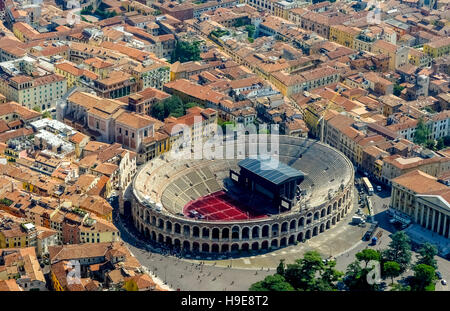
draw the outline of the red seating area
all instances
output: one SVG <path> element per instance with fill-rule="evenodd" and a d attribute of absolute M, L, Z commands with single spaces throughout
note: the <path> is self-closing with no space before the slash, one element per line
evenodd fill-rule
<path fill-rule="evenodd" d="M 195 211 L 204 216 L 204 220 L 242 220 L 268 217 L 266 215 L 252 210 L 229 197 L 224 191 L 219 191 L 190 202 L 184 207 L 183 212 L 186 217 L 193 218 L 190 214 L 191 211 Z"/>

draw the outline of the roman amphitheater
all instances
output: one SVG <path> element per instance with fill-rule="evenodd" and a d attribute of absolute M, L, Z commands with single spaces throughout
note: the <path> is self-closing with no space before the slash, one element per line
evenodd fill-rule
<path fill-rule="evenodd" d="M 275 211 L 267 203 L 267 198 L 262 195 L 238 188 L 230 177 L 230 170 L 238 171 L 240 162 L 244 156 L 241 154 L 232 159 L 197 160 L 189 159 L 173 159 L 170 155 L 166 154 L 147 163 L 137 173 L 133 182 L 133 199 L 131 211 L 135 227 L 150 241 L 183 251 L 188 256 L 211 256 L 211 254 L 246 254 L 250 251 L 267 251 L 303 242 L 319 234 L 326 234 L 327 230 L 338 224 L 353 207 L 354 186 L 354 169 L 352 164 L 343 154 L 331 147 L 315 140 L 284 136 L 279 136 L 279 160 L 294 169 L 302 172 L 303 178 L 298 187 L 301 194 L 297 194 L 294 204 L 288 209 Z M 253 145 L 247 137 L 245 142 L 245 158 L 255 157 Z M 224 144 L 224 149 L 232 148 L 239 154 L 236 142 Z"/>

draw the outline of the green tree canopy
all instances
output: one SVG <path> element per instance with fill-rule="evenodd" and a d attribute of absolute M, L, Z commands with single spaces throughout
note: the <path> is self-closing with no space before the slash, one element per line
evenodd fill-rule
<path fill-rule="evenodd" d="M 277 274 L 284 276 L 285 270 L 285 266 L 284 259 L 281 259 L 279 264 L 277 268 Z"/>
<path fill-rule="evenodd" d="M 372 260 L 380 261 L 380 254 L 378 251 L 371 249 L 365 249 L 356 254 L 356 258 L 360 261 L 364 261 L 365 262 L 365 266 L 367 269 L 368 262 Z"/>
<path fill-rule="evenodd" d="M 399 96 L 401 95 L 401 91 L 406 87 L 402 86 L 398 85 L 400 84 L 395 84 L 393 88 L 393 93 L 395 96 Z"/>
<path fill-rule="evenodd" d="M 384 275 L 387 277 L 391 277 L 391 284 L 395 283 L 394 282 L 393 279 L 396 277 L 401 275 L 401 269 L 400 265 L 396 262 L 392 261 L 388 261 L 384 263 L 383 267 Z"/>
<path fill-rule="evenodd" d="M 435 258 L 435 257 L 438 253 L 438 250 L 436 246 L 428 242 L 427 242 L 422 245 L 418 252 L 419 254 L 417 264 L 424 264 L 432 267 L 437 270 L 437 262 Z"/>
<path fill-rule="evenodd" d="M 248 34 L 248 38 L 254 38 L 254 36 L 256 29 L 254 25 L 247 25 L 245 28 L 245 32 L 246 30 Z"/>
<path fill-rule="evenodd" d="M 344 279 L 344 283 L 350 291 L 373 291 L 378 289 L 378 286 L 375 284 L 369 284 L 367 280 L 368 273 L 375 267 L 366 268 L 362 268 L 360 260 L 356 260 L 348 266 Z"/>
<path fill-rule="evenodd" d="M 422 145 L 426 143 L 430 134 L 430 131 L 426 125 L 423 119 L 424 118 L 420 118 L 417 125 L 414 135 L 414 143 Z"/>
<path fill-rule="evenodd" d="M 424 264 L 419 264 L 413 267 L 414 273 L 414 275 L 411 286 L 412 290 L 416 291 L 433 290 L 434 288 L 434 282 L 433 282 L 436 278 L 435 273 L 435 269 L 431 266 Z"/>
<path fill-rule="evenodd" d="M 293 291 L 294 289 L 285 279 L 282 275 L 276 274 L 274 275 L 270 275 L 268 276 L 263 280 L 256 283 L 252 284 L 249 290 L 252 291 Z"/>
<path fill-rule="evenodd" d="M 305 291 L 328 290 L 336 290 L 336 283 L 343 274 L 335 269 L 335 261 L 329 261 L 324 263 L 319 253 L 315 251 L 310 251 L 306 252 L 303 259 L 299 259 L 293 264 L 288 264 L 284 274 L 286 279 L 295 289 Z"/>
<path fill-rule="evenodd" d="M 200 42 L 198 41 L 192 43 L 185 41 L 177 41 L 177 45 L 176 43 L 175 49 L 172 54 L 171 62 L 173 63 L 177 61 L 180 61 L 181 63 L 191 61 L 196 61 L 201 59 L 200 56 Z"/>
<path fill-rule="evenodd" d="M 412 255 L 411 250 L 410 240 L 408 236 L 403 231 L 399 231 L 392 235 L 392 239 L 389 245 L 387 250 L 383 251 L 382 254 L 383 261 L 394 261 L 398 263 L 401 268 L 401 272 L 404 272 L 410 263 Z"/>
<path fill-rule="evenodd" d="M 179 117 L 185 115 L 187 110 L 188 109 L 195 106 L 198 106 L 198 104 L 190 102 L 191 103 L 184 104 L 182 100 L 178 96 L 174 95 L 160 102 L 156 103 L 152 105 L 150 113 L 155 118 L 162 121 L 169 116 Z"/>

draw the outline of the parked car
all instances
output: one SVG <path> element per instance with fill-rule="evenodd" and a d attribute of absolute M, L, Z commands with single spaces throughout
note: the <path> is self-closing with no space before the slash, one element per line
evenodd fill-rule
<path fill-rule="evenodd" d="M 443 285 L 447 285 L 447 281 L 443 279 L 442 281 L 441 279 L 441 284 Z"/>
<path fill-rule="evenodd" d="M 437 271 L 436 272 L 436 276 L 439 277 L 437 278 L 441 280 L 442 279 L 442 275 L 441 272 Z"/>

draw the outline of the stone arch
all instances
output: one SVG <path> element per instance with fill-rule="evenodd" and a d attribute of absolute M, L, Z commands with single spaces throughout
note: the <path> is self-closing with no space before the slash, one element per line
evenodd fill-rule
<path fill-rule="evenodd" d="M 201 251 L 207 253 L 208 253 L 210 248 L 208 243 L 204 243 L 203 242 Z"/>
<path fill-rule="evenodd" d="M 336 210 L 337 206 L 337 202 L 334 202 L 333 206 L 333 210 Z"/>
<path fill-rule="evenodd" d="M 262 237 L 269 237 L 269 225 L 264 225 L 262 229 Z"/>
<path fill-rule="evenodd" d="M 253 242 L 252 245 L 251 249 L 255 251 L 259 250 L 259 243 L 257 242 Z"/>
<path fill-rule="evenodd" d="M 340 221 L 341 217 L 340 218 L 340 213 L 337 214 L 337 219 L 336 219 L 338 223 Z"/>
<path fill-rule="evenodd" d="M 163 229 L 164 229 L 164 220 L 162 219 L 158 219 L 158 228 Z"/>
<path fill-rule="evenodd" d="M 302 242 L 304 240 L 304 236 L 303 232 L 300 232 L 297 236 L 297 240 L 298 242 Z"/>
<path fill-rule="evenodd" d="M 287 239 L 288 238 L 284 237 L 280 239 L 280 247 L 284 247 L 287 246 Z"/>
<path fill-rule="evenodd" d="M 214 243 L 215 244 L 212 244 L 211 248 L 211 252 L 214 253 L 219 253 L 219 245 Z"/>
<path fill-rule="evenodd" d="M 210 237 L 210 232 L 209 228 L 205 227 L 203 227 L 202 230 L 202 238 L 209 239 Z"/>
<path fill-rule="evenodd" d="M 151 239 L 154 241 L 156 241 L 156 235 L 155 231 L 152 231 L 151 234 Z"/>
<path fill-rule="evenodd" d="M 327 208 L 327 214 L 328 216 L 331 212 L 331 206 L 330 204 Z"/>
<path fill-rule="evenodd" d="M 326 215 L 326 210 L 324 207 L 321 211 L 321 218 L 325 217 Z"/>
<path fill-rule="evenodd" d="M 179 223 L 175 223 L 174 228 L 175 235 L 176 234 L 181 234 L 181 225 Z"/>
<path fill-rule="evenodd" d="M 318 228 L 316 225 L 313 229 L 313 236 L 319 235 L 318 234 Z"/>
<path fill-rule="evenodd" d="M 146 226 L 145 228 L 145 232 L 144 230 L 145 234 L 144 235 L 147 240 L 150 239 L 150 233 L 148 228 Z"/>
<path fill-rule="evenodd" d="M 240 230 L 239 226 L 233 226 L 232 229 L 232 239 L 235 240 L 239 240 L 240 238 Z"/>
<path fill-rule="evenodd" d="M 167 232 L 171 232 L 172 230 L 172 222 L 170 221 L 166 221 L 166 230 Z"/>
<path fill-rule="evenodd" d="M 320 215 L 320 214 L 318 211 L 314 213 L 314 220 L 318 220 Z"/>
<path fill-rule="evenodd" d="M 166 236 L 165 243 L 170 246 L 172 246 L 172 238 L 170 236 Z"/>
<path fill-rule="evenodd" d="M 264 241 L 263 241 L 261 245 L 261 249 L 265 249 L 264 250 L 268 249 L 269 245 L 268 241 L 266 240 Z"/>
<path fill-rule="evenodd" d="M 184 241 L 183 244 L 183 249 L 186 251 L 190 251 L 190 242 L 188 241 Z"/>
<path fill-rule="evenodd" d="M 288 230 L 288 222 L 286 221 L 282 223 L 281 228 L 281 233 L 286 233 Z"/>
<path fill-rule="evenodd" d="M 192 246 L 192 250 L 195 252 L 199 252 L 200 250 L 200 244 L 197 242 L 193 242 Z"/>
<path fill-rule="evenodd" d="M 157 217 L 153 216 L 152 215 L 151 220 L 152 225 L 156 226 L 156 218 Z"/>
<path fill-rule="evenodd" d="M 336 223 L 336 219 L 335 215 L 332 219 L 332 225 L 335 225 Z"/>
<path fill-rule="evenodd" d="M 191 236 L 190 235 L 190 226 L 186 225 L 184 225 L 183 228 L 183 235 L 187 237 Z"/>
<path fill-rule="evenodd" d="M 241 247 L 242 251 L 247 251 L 248 252 L 250 248 L 248 243 L 243 243 Z"/>
<path fill-rule="evenodd" d="M 235 252 L 239 251 L 239 244 L 235 243 L 231 245 L 231 252 Z"/>
<path fill-rule="evenodd" d="M 338 207 L 341 207 L 342 203 L 342 198 L 339 199 Z"/>
<path fill-rule="evenodd" d="M 277 239 L 273 239 L 271 242 L 271 247 L 274 248 L 278 248 L 278 240 Z"/>
<path fill-rule="evenodd" d="M 222 231 L 222 239 L 225 240 L 229 240 L 230 236 L 229 238 L 229 230 L 230 232 L 229 228 L 223 228 Z"/>
<path fill-rule="evenodd" d="M 158 234 L 158 242 L 160 243 L 164 243 L 164 238 L 162 234 Z"/>
<path fill-rule="evenodd" d="M 193 229 L 192 232 L 193 230 L 192 235 L 194 237 L 199 237 L 200 235 L 200 230 L 198 226 L 195 226 L 191 229 Z"/>
<path fill-rule="evenodd" d="M 324 232 L 325 228 L 325 226 L 323 222 L 320 226 L 320 231 L 319 229 L 320 233 Z"/>
<path fill-rule="evenodd" d="M 222 247 L 222 252 L 224 253 L 229 252 L 229 245 L 227 244 L 223 244 Z"/>
<path fill-rule="evenodd" d="M 345 214 L 343 209 L 341 213 L 341 218 L 343 218 Z"/>
<path fill-rule="evenodd" d="M 279 225 L 277 224 L 273 224 L 272 226 L 272 230 L 271 230 L 273 238 L 274 237 L 275 237 L 279 235 Z"/>
<path fill-rule="evenodd" d="M 326 229 L 330 229 L 330 221 L 329 219 L 326 223 Z"/>
<path fill-rule="evenodd" d="M 304 226 L 305 222 L 305 218 L 303 217 L 302 216 L 299 220 L 298 225 L 298 227 Z"/>
<path fill-rule="evenodd" d="M 180 249 L 181 243 L 182 242 L 178 239 L 175 239 L 174 242 L 174 246 L 176 249 Z"/>
<path fill-rule="evenodd" d="M 288 244 L 291 245 L 295 243 L 295 235 L 292 235 L 289 237 Z"/>
<path fill-rule="evenodd" d="M 243 228 L 242 229 L 242 239 L 249 239 L 250 237 L 250 231 L 249 227 L 245 227 Z"/>
<path fill-rule="evenodd" d="M 291 232 L 294 231 L 296 231 L 296 220 L 294 219 L 292 220 L 291 220 L 289 228 Z"/>
<path fill-rule="evenodd" d="M 219 228 L 213 228 L 212 231 L 212 239 L 215 240 L 219 240 L 220 232 Z"/>
<path fill-rule="evenodd" d="M 305 234 L 305 239 L 310 239 L 311 237 L 311 230 L 308 229 Z"/>
<path fill-rule="evenodd" d="M 259 226 L 254 226 L 252 229 L 252 238 L 259 238 L 260 236 L 260 230 Z"/>

